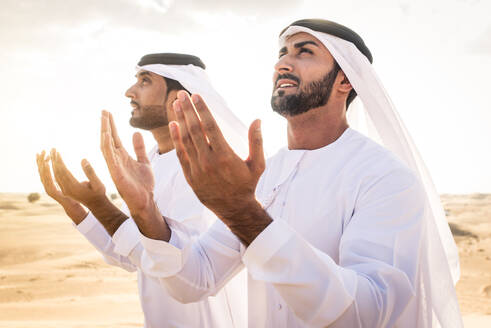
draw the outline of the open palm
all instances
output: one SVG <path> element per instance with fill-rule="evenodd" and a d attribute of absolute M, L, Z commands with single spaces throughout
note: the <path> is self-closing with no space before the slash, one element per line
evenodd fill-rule
<path fill-rule="evenodd" d="M 153 171 L 145 151 L 143 139 L 140 133 L 135 133 L 133 137 L 133 143 L 135 152 L 137 159 L 133 159 L 123 147 L 116 130 L 112 115 L 108 112 L 103 111 L 101 123 L 101 148 L 113 181 L 117 187 L 118 191 L 126 203 L 131 213 L 138 213 L 144 209 L 153 199 L 154 179 Z"/>

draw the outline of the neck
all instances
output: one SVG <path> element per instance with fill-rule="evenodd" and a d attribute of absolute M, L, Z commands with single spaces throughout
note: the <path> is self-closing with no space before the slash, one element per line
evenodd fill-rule
<path fill-rule="evenodd" d="M 348 127 L 346 116 L 346 109 L 344 103 L 340 103 L 336 106 L 328 103 L 327 105 L 317 108 L 312 109 L 299 115 L 287 117 L 288 124 L 287 128 L 288 136 L 288 145 L 289 149 L 304 149 L 311 150 L 321 148 L 337 140 Z"/>
<path fill-rule="evenodd" d="M 161 127 L 151 130 L 155 140 L 157 141 L 159 152 L 159 154 L 163 154 L 168 152 L 175 148 L 171 138 L 170 133 L 169 127 L 167 125 L 162 127 Z"/>

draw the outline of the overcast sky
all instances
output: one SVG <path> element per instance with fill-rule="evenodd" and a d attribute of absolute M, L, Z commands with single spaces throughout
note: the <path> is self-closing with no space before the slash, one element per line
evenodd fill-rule
<path fill-rule="evenodd" d="M 83 158 L 89 159 L 106 182 L 109 190 L 113 189 L 99 149 L 99 120 L 101 108 L 113 112 L 125 146 L 130 149 L 133 130 L 128 124 L 131 108 L 123 93 L 134 81 L 134 67 L 142 55 L 155 52 L 184 52 L 199 55 L 207 65 L 207 70 L 216 88 L 227 100 L 232 110 L 248 125 L 255 118 L 262 118 L 265 142 L 270 154 L 286 143 L 284 120 L 271 112 L 269 102 L 272 86 L 271 78 L 278 50 L 277 38 L 280 31 L 292 21 L 303 18 L 325 18 L 347 25 L 359 33 L 373 53 L 375 67 L 421 152 L 439 191 L 456 193 L 491 192 L 491 102 L 489 94 L 491 70 L 491 2 L 483 0 L 407 0 L 401 1 L 377 0 L 373 1 L 285 0 L 280 1 L 170 0 L 40 1 L 0 0 L 0 88 L 2 97 L 0 126 L 2 157 L 0 176 L 0 191 L 42 191 L 35 164 L 35 153 L 55 146 L 66 159 L 67 165 L 82 178 L 79 162 Z M 147 134 L 147 148 L 153 145 L 151 136 Z"/>

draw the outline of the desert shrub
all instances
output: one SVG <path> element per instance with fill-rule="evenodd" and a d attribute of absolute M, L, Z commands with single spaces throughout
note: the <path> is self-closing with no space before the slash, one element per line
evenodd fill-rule
<path fill-rule="evenodd" d="M 31 203 L 32 203 L 40 199 L 40 194 L 38 193 L 30 193 L 27 197 L 28 201 Z"/>

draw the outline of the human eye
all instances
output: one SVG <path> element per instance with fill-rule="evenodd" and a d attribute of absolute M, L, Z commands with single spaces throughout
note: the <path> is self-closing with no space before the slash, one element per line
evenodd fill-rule
<path fill-rule="evenodd" d="M 300 48 L 299 53 L 299 54 L 304 53 L 314 54 L 313 53 L 313 51 L 307 48 Z"/>

